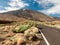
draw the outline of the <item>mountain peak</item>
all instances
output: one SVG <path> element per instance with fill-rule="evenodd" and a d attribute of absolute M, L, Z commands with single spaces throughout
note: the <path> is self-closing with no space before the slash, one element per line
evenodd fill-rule
<path fill-rule="evenodd" d="M 28 9 L 23 9 L 19 10 L 11 11 L 4 13 L 0 14 L 0 19 L 2 15 L 3 18 L 2 19 L 6 17 L 7 19 L 9 17 L 9 18 L 13 17 L 12 19 L 13 20 L 17 20 L 15 19 L 13 19 L 14 17 L 17 18 L 18 18 L 17 21 L 19 18 L 23 18 L 31 20 L 42 21 L 50 21 L 54 20 L 53 17 L 46 15 L 40 12 L 35 11 Z M 3 16 L 4 15 L 6 16 Z M 7 17 L 7 16 L 8 16 L 8 17 Z"/>

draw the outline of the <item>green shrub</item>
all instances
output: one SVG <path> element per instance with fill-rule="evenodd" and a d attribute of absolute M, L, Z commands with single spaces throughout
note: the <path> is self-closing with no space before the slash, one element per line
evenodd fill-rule
<path fill-rule="evenodd" d="M 23 32 L 33 26 L 36 27 L 37 26 L 36 22 L 32 21 L 25 21 L 27 22 L 19 23 L 18 24 L 16 28 L 11 31 L 15 32 L 19 33 L 17 32 Z"/>
<path fill-rule="evenodd" d="M 19 26 L 12 30 L 12 31 L 17 33 L 24 32 L 26 30 L 30 28 L 30 26 L 28 25 L 21 25 Z"/>

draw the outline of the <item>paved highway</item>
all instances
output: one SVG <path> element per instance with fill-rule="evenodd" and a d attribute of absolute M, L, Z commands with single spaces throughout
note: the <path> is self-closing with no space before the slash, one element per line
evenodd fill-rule
<path fill-rule="evenodd" d="M 51 45 L 60 45 L 60 29 L 58 29 L 46 26 L 39 25 L 38 28 L 40 28 L 42 33 L 43 33 L 45 37 L 49 43 Z M 43 44 L 41 45 L 44 45 L 44 41 L 42 42 Z M 45 45 L 46 45 L 46 44 L 45 43 Z"/>

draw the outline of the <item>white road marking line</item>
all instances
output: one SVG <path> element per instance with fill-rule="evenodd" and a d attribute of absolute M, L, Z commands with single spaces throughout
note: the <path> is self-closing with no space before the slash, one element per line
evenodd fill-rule
<path fill-rule="evenodd" d="M 47 40 L 42 32 L 41 31 L 42 37 L 43 35 L 44 41 L 45 41 L 47 45 L 51 45 L 50 44 Z"/>

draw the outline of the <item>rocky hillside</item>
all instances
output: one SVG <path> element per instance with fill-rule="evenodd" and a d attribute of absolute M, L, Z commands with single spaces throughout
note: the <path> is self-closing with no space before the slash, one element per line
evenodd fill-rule
<path fill-rule="evenodd" d="M 43 21 L 50 21 L 54 20 L 54 18 L 46 15 L 40 12 L 30 10 L 26 9 L 26 10 L 21 9 L 21 10 L 12 11 L 0 14 L 0 20 L 8 20 L 13 21 L 20 20 L 20 18 L 30 19 L 30 20 Z"/>

